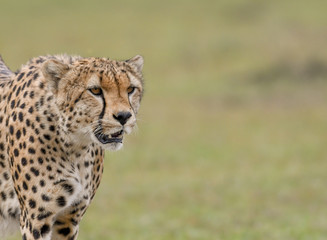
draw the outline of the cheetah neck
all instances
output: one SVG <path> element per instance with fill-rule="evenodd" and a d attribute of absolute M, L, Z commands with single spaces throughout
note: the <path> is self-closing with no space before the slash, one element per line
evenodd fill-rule
<path fill-rule="evenodd" d="M 48 92 L 45 98 L 50 100 L 48 105 L 43 105 L 38 107 L 38 111 L 41 117 L 50 120 L 55 124 L 47 126 L 47 127 L 51 128 L 52 125 L 53 127 L 52 131 L 53 139 L 52 145 L 57 145 L 59 150 L 63 155 L 63 157 L 72 160 L 79 157 L 87 152 L 93 143 L 91 139 L 88 135 L 84 134 L 80 131 L 73 130 L 67 127 L 69 120 L 62 113 L 62 112 L 57 105 L 54 97 L 52 93 Z"/>

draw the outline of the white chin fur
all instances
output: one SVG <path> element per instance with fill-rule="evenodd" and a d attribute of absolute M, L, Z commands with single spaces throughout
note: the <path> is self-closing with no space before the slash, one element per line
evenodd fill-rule
<path fill-rule="evenodd" d="M 124 128 L 126 134 L 130 134 L 132 132 L 132 128 L 128 126 L 126 128 L 125 126 L 125 130 Z"/>
<path fill-rule="evenodd" d="M 100 144 L 105 150 L 116 151 L 120 150 L 123 146 L 123 143 L 110 143 L 108 144 Z"/>

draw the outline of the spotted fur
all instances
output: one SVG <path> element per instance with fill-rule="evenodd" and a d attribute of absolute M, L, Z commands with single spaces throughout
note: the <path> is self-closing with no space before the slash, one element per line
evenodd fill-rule
<path fill-rule="evenodd" d="M 57 55 L 59 56 L 43 56 L 32 59 L 17 72 L 13 74 L 0 58 L 0 236 L 9 232 L 9 227 L 19 226 L 23 240 L 76 239 L 80 221 L 95 194 L 100 182 L 103 170 L 104 149 L 117 150 L 122 147 L 124 133 L 130 133 L 136 124 L 136 117 L 143 91 L 142 69 L 144 60 L 140 55 L 126 61 L 117 61 L 104 58 L 84 58 L 77 56 Z"/>

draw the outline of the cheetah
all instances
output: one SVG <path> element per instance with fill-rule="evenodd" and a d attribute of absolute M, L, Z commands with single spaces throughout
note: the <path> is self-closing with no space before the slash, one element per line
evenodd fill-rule
<path fill-rule="evenodd" d="M 0 237 L 9 232 L 9 228 L 19 228 L 23 240 L 77 239 L 80 222 L 95 194 L 102 176 L 105 150 L 119 150 L 123 145 L 123 136 L 132 132 L 136 125 L 136 115 L 139 109 L 143 93 L 143 58 L 138 55 L 126 61 L 118 61 L 105 58 L 100 58 L 63 55 L 35 57 L 14 73 L 6 66 L 0 56 Z"/>

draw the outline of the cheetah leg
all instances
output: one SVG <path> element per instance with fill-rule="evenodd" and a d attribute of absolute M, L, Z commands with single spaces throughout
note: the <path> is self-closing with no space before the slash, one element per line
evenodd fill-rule
<path fill-rule="evenodd" d="M 76 240 L 78 235 L 79 227 L 79 223 L 81 219 L 81 218 L 80 214 L 75 212 L 76 211 L 73 211 L 69 213 L 70 214 L 60 216 L 58 217 L 53 226 L 52 240 Z"/>
<path fill-rule="evenodd" d="M 42 220 L 38 220 L 39 217 L 32 216 L 28 216 L 28 214 L 26 214 L 26 211 L 22 211 L 22 213 L 20 217 L 20 228 L 23 240 L 51 240 L 51 228 L 52 218 L 48 217 Z"/>

